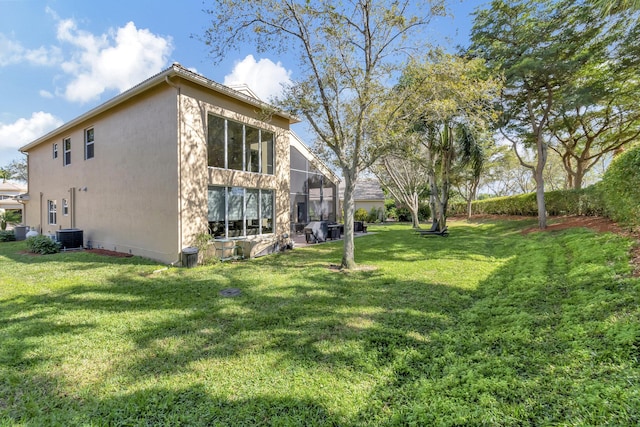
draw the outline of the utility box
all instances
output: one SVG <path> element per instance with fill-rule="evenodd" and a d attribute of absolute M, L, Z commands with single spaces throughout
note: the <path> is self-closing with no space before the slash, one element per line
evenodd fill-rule
<path fill-rule="evenodd" d="M 182 266 L 189 268 L 196 267 L 198 263 L 198 255 L 199 251 L 197 247 L 187 247 L 182 250 Z"/>

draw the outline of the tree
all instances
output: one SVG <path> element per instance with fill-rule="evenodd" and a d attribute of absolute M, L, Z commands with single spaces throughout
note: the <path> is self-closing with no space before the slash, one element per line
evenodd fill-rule
<path fill-rule="evenodd" d="M 601 31 L 591 34 L 590 60 L 575 77 L 569 80 L 554 102 L 549 124 L 549 128 L 552 138 L 550 148 L 560 156 L 567 176 L 568 187 L 577 189 L 581 188 L 585 174 L 607 154 L 620 151 L 628 144 L 640 136 L 640 107 L 637 102 L 637 94 L 640 89 L 640 75 L 635 63 L 628 61 L 631 44 L 626 43 L 630 28 L 635 27 L 636 21 L 629 15 L 620 14 L 607 18 L 607 25 L 601 27 Z M 587 9 L 582 12 L 589 22 L 600 19 L 599 10 Z"/>
<path fill-rule="evenodd" d="M 428 192 L 429 180 L 429 176 L 424 166 L 423 157 L 419 147 L 417 153 L 411 149 L 417 146 L 420 147 L 416 142 L 404 144 L 403 149 L 398 149 L 383 155 L 373 167 L 372 171 L 380 181 L 385 190 L 397 201 L 401 202 L 408 208 L 411 213 L 412 219 L 412 224 L 414 228 L 419 228 L 419 210 L 420 202 Z M 406 137 L 411 139 L 411 134 Z"/>
<path fill-rule="evenodd" d="M 498 95 L 500 82 L 489 75 L 482 59 L 468 59 L 435 51 L 425 63 L 412 62 L 406 67 L 400 86 L 408 88 L 414 95 L 407 107 L 411 114 L 407 114 L 407 133 L 416 135 L 421 148 L 413 150 L 420 154 L 425 169 L 429 178 L 431 212 L 441 231 L 445 227 L 450 190 L 454 181 L 460 177 L 464 170 L 469 168 L 473 171 L 474 179 L 479 176 L 484 158 L 482 137 L 496 118 L 493 103 Z"/>
<path fill-rule="evenodd" d="M 477 12 L 472 31 L 473 51 L 486 59 L 495 70 L 505 75 L 505 88 L 502 94 L 502 104 L 504 121 L 501 132 L 512 144 L 521 164 L 532 170 L 536 184 L 536 193 L 539 228 L 546 229 L 546 216 L 544 171 L 548 156 L 549 136 L 547 131 L 554 103 L 570 85 L 571 80 L 579 77 L 584 69 L 598 61 L 603 48 L 598 36 L 607 26 L 606 20 L 593 20 L 591 12 L 581 4 L 570 0 L 553 1 L 511 0 L 492 0 L 491 8 Z M 535 150 L 535 162 L 526 162 L 518 146 Z"/>
<path fill-rule="evenodd" d="M 419 30 L 428 24 L 432 17 L 444 12 L 443 0 L 420 2 L 405 0 L 353 0 L 341 3 L 330 0 L 305 1 L 301 0 L 214 0 L 215 7 L 207 11 L 212 17 L 211 26 L 205 33 L 204 40 L 210 48 L 214 60 L 220 60 L 230 51 L 245 42 L 250 42 L 261 52 L 272 50 L 298 55 L 301 77 L 288 88 L 284 97 L 278 101 L 278 105 L 306 118 L 318 140 L 333 152 L 345 182 L 344 205 L 345 233 L 342 267 L 348 269 L 355 268 L 353 230 L 354 190 L 359 174 L 373 164 L 387 149 L 386 129 L 398 116 L 399 106 L 388 105 L 393 101 L 402 102 L 403 96 L 388 97 L 387 82 L 413 47 L 424 47 L 426 41 Z"/>
<path fill-rule="evenodd" d="M 20 160 L 13 160 L 6 166 L 0 170 L 0 177 L 5 180 L 12 179 L 19 181 L 26 182 L 28 181 L 27 170 L 27 165 L 26 156 Z"/>
<path fill-rule="evenodd" d="M 640 10 L 640 0 L 592 0 L 593 4 L 605 15 L 611 15 L 636 10 L 634 11 Z"/>

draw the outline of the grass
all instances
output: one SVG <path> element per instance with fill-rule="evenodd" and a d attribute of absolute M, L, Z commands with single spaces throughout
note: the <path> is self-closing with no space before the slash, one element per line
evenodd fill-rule
<path fill-rule="evenodd" d="M 24 255 L 22 242 L 0 243 L 0 426 L 85 425 L 176 425 L 373 426 L 412 425 L 446 426 L 635 425 L 640 424 L 640 281 L 630 275 L 628 238 L 580 229 L 522 235 L 519 231 L 532 223 L 524 221 L 496 221 L 481 223 L 452 222 L 450 238 L 415 236 L 406 225 L 379 226 L 356 241 L 356 260 L 366 268 L 348 274 L 331 269 L 341 259 L 341 243 L 328 243 L 249 261 L 188 269 L 169 269 L 140 258 L 111 258 L 80 252 L 41 256 Z M 224 298 L 218 292 L 231 287 L 242 290 L 240 297 Z"/>

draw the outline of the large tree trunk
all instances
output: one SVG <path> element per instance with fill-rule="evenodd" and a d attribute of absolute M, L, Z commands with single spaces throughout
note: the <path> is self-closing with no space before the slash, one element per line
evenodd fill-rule
<path fill-rule="evenodd" d="M 341 264 L 341 268 L 346 269 L 354 269 L 356 266 L 354 255 L 355 250 L 354 241 L 354 216 L 355 212 L 354 191 L 356 181 L 356 177 L 352 175 L 352 171 L 348 170 L 343 170 L 343 174 L 345 179 L 345 189 L 343 209 L 344 227 L 344 236 L 343 240 L 344 244 L 343 255 Z"/>
<path fill-rule="evenodd" d="M 547 160 L 548 148 L 545 142 L 543 141 L 541 136 L 538 136 L 537 141 L 537 160 L 536 167 L 534 171 L 534 177 L 536 184 L 536 195 L 538 214 L 538 224 L 540 229 L 546 229 L 547 223 L 546 207 L 544 189 L 544 169 Z"/>

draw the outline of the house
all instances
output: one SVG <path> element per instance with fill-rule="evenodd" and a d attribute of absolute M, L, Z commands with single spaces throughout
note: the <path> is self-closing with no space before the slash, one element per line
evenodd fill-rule
<path fill-rule="evenodd" d="M 312 221 L 336 221 L 338 216 L 338 203 L 339 199 L 338 188 L 340 181 L 337 175 L 326 166 L 302 141 L 296 134 L 291 132 L 290 155 L 290 211 L 291 233 L 301 233 L 305 225 Z"/>
<path fill-rule="evenodd" d="M 374 208 L 378 210 L 382 216 L 379 219 L 384 220 L 385 204 L 384 206 L 385 197 L 384 193 L 378 180 L 374 178 L 361 178 L 356 183 L 354 191 L 355 212 L 359 209 L 365 209 L 368 213 Z M 340 194 L 344 194 L 344 183 L 340 187 Z M 341 204 L 343 201 L 341 198 Z"/>
<path fill-rule="evenodd" d="M 12 181 L 1 180 L 0 183 L 0 211 L 16 211 L 23 215 L 23 207 L 21 195 L 27 192 L 27 187 Z"/>
<path fill-rule="evenodd" d="M 244 257 L 269 253 L 288 243 L 290 230 L 290 146 L 292 138 L 290 128 L 298 119 L 259 100 L 249 92 L 226 87 L 176 64 L 21 148 L 28 155 L 29 199 L 26 203 L 25 224 L 51 236 L 61 229 L 82 229 L 83 245 L 139 255 L 170 264 L 181 265 L 184 250 L 195 245 L 199 236 L 208 233 L 215 239 L 211 249 L 221 258 L 229 248 L 241 248 Z"/>

